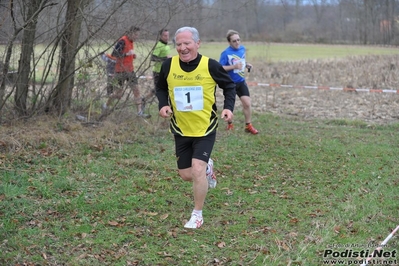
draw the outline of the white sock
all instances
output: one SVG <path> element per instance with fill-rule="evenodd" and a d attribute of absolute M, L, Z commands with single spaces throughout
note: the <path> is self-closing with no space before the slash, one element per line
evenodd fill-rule
<path fill-rule="evenodd" d="M 202 217 L 202 210 L 196 210 L 194 209 L 192 213 L 193 214 L 194 214 L 199 217 Z"/>

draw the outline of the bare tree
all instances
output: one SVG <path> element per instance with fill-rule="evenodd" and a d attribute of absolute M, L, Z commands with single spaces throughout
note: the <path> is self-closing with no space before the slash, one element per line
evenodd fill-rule
<path fill-rule="evenodd" d="M 51 3 L 47 4 L 49 0 L 31 0 L 30 5 L 27 6 L 28 9 L 26 13 L 25 22 L 22 39 L 20 60 L 18 66 L 18 74 L 16 82 L 16 90 L 14 95 L 15 101 L 15 106 L 17 111 L 21 116 L 27 114 L 27 99 L 28 95 L 29 81 L 31 69 L 31 57 L 33 53 L 35 35 L 36 31 L 37 19 L 39 15 L 42 10 L 49 6 L 56 5 Z"/>
<path fill-rule="evenodd" d="M 9 69 L 10 62 L 13 49 L 13 45 L 15 40 L 20 32 L 21 32 L 23 28 L 22 27 L 18 27 L 17 24 L 14 14 L 14 5 L 13 1 L 10 1 L 9 6 L 9 12 L 13 27 L 13 32 L 11 37 L 7 43 L 4 63 L 2 65 L 2 73 L 0 76 L 0 117 L 3 117 L 2 112 L 4 104 L 5 104 L 6 98 L 8 98 L 11 94 L 10 94 L 6 97 L 5 89 L 6 85 L 6 79 Z"/>
<path fill-rule="evenodd" d="M 78 51 L 77 48 L 79 43 L 80 31 L 83 18 L 83 11 L 87 5 L 89 5 L 92 0 L 67 0 L 68 4 L 66 14 L 65 25 L 61 35 L 62 35 L 61 42 L 61 50 L 59 80 L 53 95 L 50 100 L 57 113 L 61 115 L 70 107 L 72 96 L 72 90 L 74 82 L 75 61 L 75 57 Z"/>

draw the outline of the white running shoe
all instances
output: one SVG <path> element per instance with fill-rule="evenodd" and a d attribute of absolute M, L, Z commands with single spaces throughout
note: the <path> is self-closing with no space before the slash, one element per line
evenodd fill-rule
<path fill-rule="evenodd" d="M 184 225 L 184 228 L 196 229 L 201 227 L 203 223 L 203 217 L 200 217 L 193 213 L 191 216 L 190 220 Z"/>
<path fill-rule="evenodd" d="M 208 164 L 206 172 L 206 176 L 208 181 L 208 187 L 211 188 L 215 188 L 217 183 L 216 176 L 213 170 L 213 161 L 210 157 L 208 163 Z"/>

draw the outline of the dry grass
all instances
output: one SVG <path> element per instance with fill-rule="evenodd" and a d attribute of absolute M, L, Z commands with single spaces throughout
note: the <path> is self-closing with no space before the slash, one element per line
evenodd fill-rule
<path fill-rule="evenodd" d="M 373 88 L 399 88 L 399 55 L 371 55 L 369 56 L 360 56 L 337 59 L 331 59 L 307 60 L 296 62 L 284 62 L 260 65 L 256 66 L 254 70 L 255 74 L 251 74 L 251 78 L 256 81 L 261 82 L 283 84 L 303 85 L 326 86 L 334 87 Z"/>
<path fill-rule="evenodd" d="M 136 117 L 130 112 L 124 110 L 112 115 L 106 120 L 99 123 L 87 123 L 81 122 L 73 118 L 60 120 L 58 117 L 42 116 L 26 121 L 19 121 L 0 127 L 0 151 L 13 153 L 27 151 L 34 149 L 45 150 L 49 151 L 73 149 L 77 145 L 84 145 L 101 148 L 106 145 L 115 145 L 139 140 L 144 137 L 143 131 L 150 135 L 159 130 L 165 130 L 166 124 L 157 118 L 150 121 Z"/>
<path fill-rule="evenodd" d="M 261 86 L 252 86 L 251 90 L 253 107 L 256 112 L 269 112 L 279 115 L 292 115 L 304 118 L 341 119 L 361 120 L 370 123 L 389 123 L 396 122 L 398 118 L 397 111 L 399 107 L 399 95 L 394 93 L 356 92 L 346 92 L 342 91 L 271 87 Z M 399 89 L 399 56 L 360 56 L 334 60 L 311 60 L 296 62 L 285 62 L 259 66 L 249 76 L 247 80 L 262 83 L 301 86 L 317 86 L 321 87 L 381 89 Z"/>

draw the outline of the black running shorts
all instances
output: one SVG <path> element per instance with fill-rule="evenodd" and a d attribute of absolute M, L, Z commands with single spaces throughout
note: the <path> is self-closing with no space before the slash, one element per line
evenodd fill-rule
<path fill-rule="evenodd" d="M 216 137 L 216 132 L 203 137 L 184 137 L 179 135 L 175 135 L 175 149 L 178 169 L 185 169 L 191 167 L 192 163 L 192 158 L 198 159 L 204 161 L 208 163 L 210 157 L 212 152 Z"/>
<path fill-rule="evenodd" d="M 238 97 L 245 96 L 250 96 L 249 89 L 245 81 L 238 83 L 236 83 L 236 93 Z"/>

